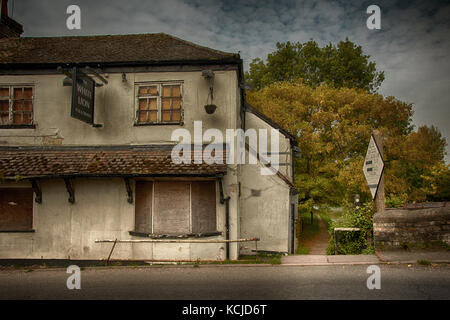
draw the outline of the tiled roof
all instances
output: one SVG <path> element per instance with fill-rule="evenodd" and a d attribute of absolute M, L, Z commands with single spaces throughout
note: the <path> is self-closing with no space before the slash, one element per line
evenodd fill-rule
<path fill-rule="evenodd" d="M 47 37 L 21 37 L 0 39 L 0 64 L 52 64 L 75 63 L 125 63 L 140 62 L 155 63 L 179 61 L 240 61 L 239 55 L 234 53 L 228 53 L 208 48 L 162 33 L 149 34 L 115 35 L 93 36 Z"/>
<path fill-rule="evenodd" d="M 171 158 L 172 145 L 157 146 L 153 145 L 148 146 L 72 147 L 0 147 L 0 178 L 17 179 L 44 177 L 99 176 L 146 176 L 213 175 L 226 173 L 227 168 L 226 164 L 208 164 L 204 161 L 200 164 L 193 164 L 194 155 L 190 164 L 175 164 Z M 221 152 L 225 160 L 225 152 Z"/>

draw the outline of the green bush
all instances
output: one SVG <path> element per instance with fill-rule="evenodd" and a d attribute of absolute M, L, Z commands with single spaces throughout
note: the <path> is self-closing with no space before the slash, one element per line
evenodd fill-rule
<path fill-rule="evenodd" d="M 394 194 L 390 194 L 385 200 L 386 207 L 389 208 L 398 208 L 403 206 L 405 202 L 406 196 L 401 197 Z"/>
<path fill-rule="evenodd" d="M 343 210 L 341 217 L 334 221 L 330 222 L 329 230 L 330 236 L 329 244 L 327 250 L 327 254 L 335 254 L 334 241 L 334 236 L 333 232 L 334 228 L 344 227 L 353 228 L 359 228 L 361 232 L 339 232 L 337 245 L 339 254 L 369 254 L 373 253 L 373 243 L 368 243 L 368 239 L 372 239 L 373 231 L 373 214 L 372 203 L 367 203 L 358 209 L 348 207 Z"/>

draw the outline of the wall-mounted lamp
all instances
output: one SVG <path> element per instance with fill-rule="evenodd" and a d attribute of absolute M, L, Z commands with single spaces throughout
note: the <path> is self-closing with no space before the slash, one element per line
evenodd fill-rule
<path fill-rule="evenodd" d="M 124 71 L 122 74 L 122 82 L 127 82 L 126 74 Z"/>

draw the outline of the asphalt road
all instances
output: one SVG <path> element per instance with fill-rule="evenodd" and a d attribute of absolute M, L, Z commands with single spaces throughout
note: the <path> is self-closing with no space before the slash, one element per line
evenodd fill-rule
<path fill-rule="evenodd" d="M 369 275 L 366 271 L 368 265 L 347 265 L 345 266 L 243 266 L 157 267 L 139 267 L 89 268 L 81 270 L 81 289 L 68 289 L 66 283 L 70 275 L 63 269 L 44 269 L 31 271 L 23 270 L 0 270 L 0 299 L 183 299 L 223 299 L 227 300 L 266 299 L 419 299 L 450 299 L 450 266 L 433 266 L 381 265 L 381 289 L 369 290 L 365 284 Z"/>

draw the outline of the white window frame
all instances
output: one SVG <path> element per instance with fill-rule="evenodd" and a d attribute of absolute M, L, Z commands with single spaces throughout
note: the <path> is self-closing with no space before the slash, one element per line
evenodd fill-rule
<path fill-rule="evenodd" d="M 183 125 L 184 119 L 184 107 L 183 100 L 184 96 L 183 87 L 183 81 L 149 81 L 147 82 L 139 82 L 135 83 L 135 125 Z M 164 86 L 172 86 L 175 85 L 180 85 L 180 121 L 162 121 L 162 92 Z M 139 97 L 152 97 L 156 98 L 157 102 L 157 122 L 139 122 Z M 139 95 L 139 87 L 147 87 L 150 86 L 157 86 L 157 95 Z"/>

